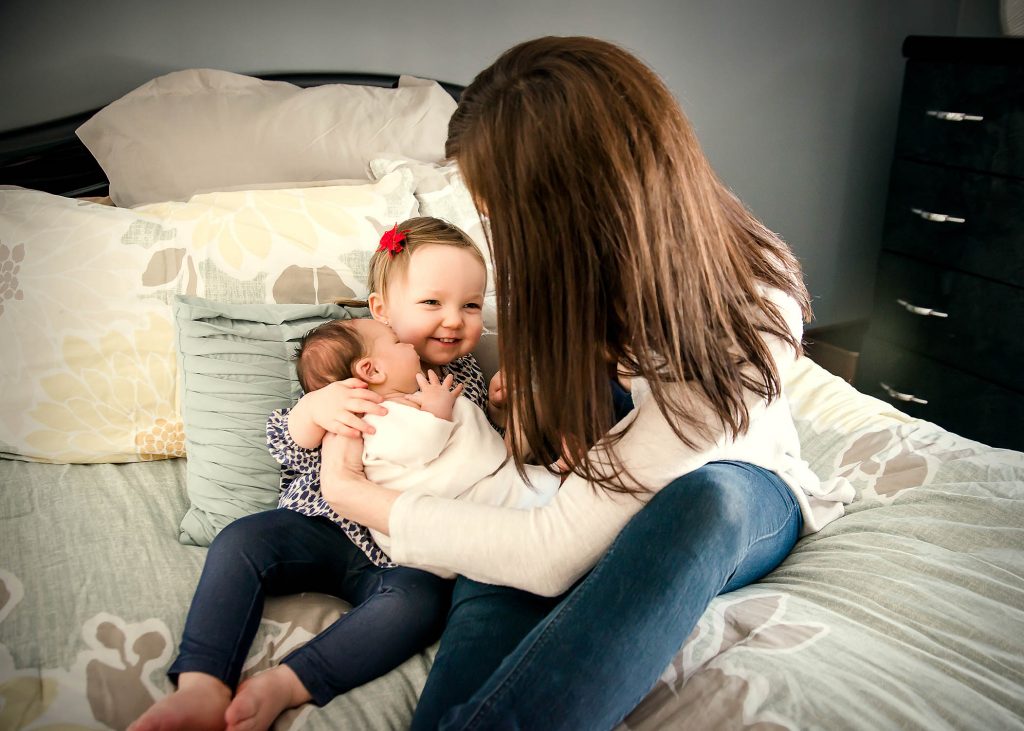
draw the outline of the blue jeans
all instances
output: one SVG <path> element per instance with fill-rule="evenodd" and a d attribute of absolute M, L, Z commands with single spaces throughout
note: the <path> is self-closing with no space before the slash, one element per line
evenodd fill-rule
<path fill-rule="evenodd" d="M 801 512 L 787 485 L 773 473 L 743 462 L 715 462 L 675 480 L 655 495 L 625 527 L 592 571 L 561 597 L 544 598 L 513 589 L 458 578 L 442 643 L 414 715 L 412 729 L 611 729 L 646 696 L 716 595 L 739 588 L 764 576 L 784 559 L 797 540 L 801 526 Z"/>
<path fill-rule="evenodd" d="M 318 705 L 386 673 L 439 638 L 449 606 L 452 583 L 422 571 L 401 567 L 389 569 L 377 568 L 334 522 L 322 517 L 309 517 L 284 508 L 243 517 L 228 525 L 212 542 L 185 624 L 179 654 L 167 673 L 175 683 L 180 672 L 200 671 L 216 677 L 234 689 L 261 618 L 265 596 L 315 592 L 336 596 L 352 604 L 354 608 L 281 661 L 293 670 Z"/>

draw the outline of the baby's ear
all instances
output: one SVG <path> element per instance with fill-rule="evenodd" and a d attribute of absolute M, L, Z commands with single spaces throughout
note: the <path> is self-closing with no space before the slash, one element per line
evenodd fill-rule
<path fill-rule="evenodd" d="M 353 375 L 359 378 L 369 384 L 376 384 L 381 383 L 385 380 L 386 375 L 378 369 L 372 358 L 368 357 L 358 359 L 353 368 Z"/>
<path fill-rule="evenodd" d="M 367 302 L 369 308 L 373 319 L 383 322 L 388 325 L 387 316 L 384 300 L 379 293 L 374 292 L 368 295 Z"/>

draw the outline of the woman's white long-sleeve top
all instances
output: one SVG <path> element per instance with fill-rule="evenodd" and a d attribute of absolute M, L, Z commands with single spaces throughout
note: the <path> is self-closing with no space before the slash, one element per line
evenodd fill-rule
<path fill-rule="evenodd" d="M 624 526 L 650 499 L 594 488 L 582 478 L 570 474 L 551 503 L 529 510 L 515 510 L 414 493 L 401 494 L 393 505 L 389 521 L 391 558 L 399 564 L 454 572 L 485 583 L 507 585 L 545 596 L 560 595 L 595 565 Z M 655 493 L 675 479 L 715 460 L 745 461 L 775 472 L 787 483 L 800 505 L 804 535 L 815 532 L 841 515 L 853 496 L 852 486 L 843 479 L 822 484 L 800 456 L 800 444 L 785 394 L 768 404 L 751 393 L 749 430 L 735 438 L 726 435 L 710 408 L 685 384 L 677 384 L 689 408 L 711 426 L 711 436 L 690 447 L 681 441 L 661 413 L 645 380 L 632 380 L 633 411 L 610 431 L 614 433 L 631 426 L 614 448 L 619 459 L 637 482 Z M 800 340 L 803 328 L 800 308 L 793 299 L 776 289 L 765 292 L 780 309 L 792 333 Z M 795 350 L 782 339 L 764 336 L 783 382 L 796 358 Z"/>

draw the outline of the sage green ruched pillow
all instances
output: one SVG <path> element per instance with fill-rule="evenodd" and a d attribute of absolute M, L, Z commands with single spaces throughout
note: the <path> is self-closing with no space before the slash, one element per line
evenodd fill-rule
<path fill-rule="evenodd" d="M 187 490 L 191 506 L 180 524 L 179 540 L 185 544 L 208 546 L 218 532 L 236 518 L 276 507 L 279 493 L 279 465 L 267 451 L 265 426 L 271 410 L 293 405 L 301 393 L 291 359 L 300 338 L 313 327 L 327 320 L 369 316 L 368 310 L 328 304 L 229 304 L 187 296 L 176 296 L 173 307 L 181 386 L 181 403 L 187 459 Z"/>

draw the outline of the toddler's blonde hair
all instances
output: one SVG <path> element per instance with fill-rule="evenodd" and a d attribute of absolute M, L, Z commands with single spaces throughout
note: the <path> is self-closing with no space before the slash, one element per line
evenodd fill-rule
<path fill-rule="evenodd" d="M 405 233 L 405 239 L 402 243 L 402 250 L 396 254 L 383 250 L 377 250 L 370 259 L 367 285 L 369 294 L 377 293 L 386 300 L 389 283 L 395 281 L 394 276 L 404 277 L 408 269 L 411 256 L 417 249 L 430 245 L 442 245 L 467 250 L 482 266 L 486 267 L 483 255 L 471 238 L 459 227 L 445 220 L 433 217 L 413 217 L 397 224 L 398 231 Z M 336 299 L 336 303 L 344 306 L 357 307 L 367 307 L 367 300 L 348 299 Z"/>

